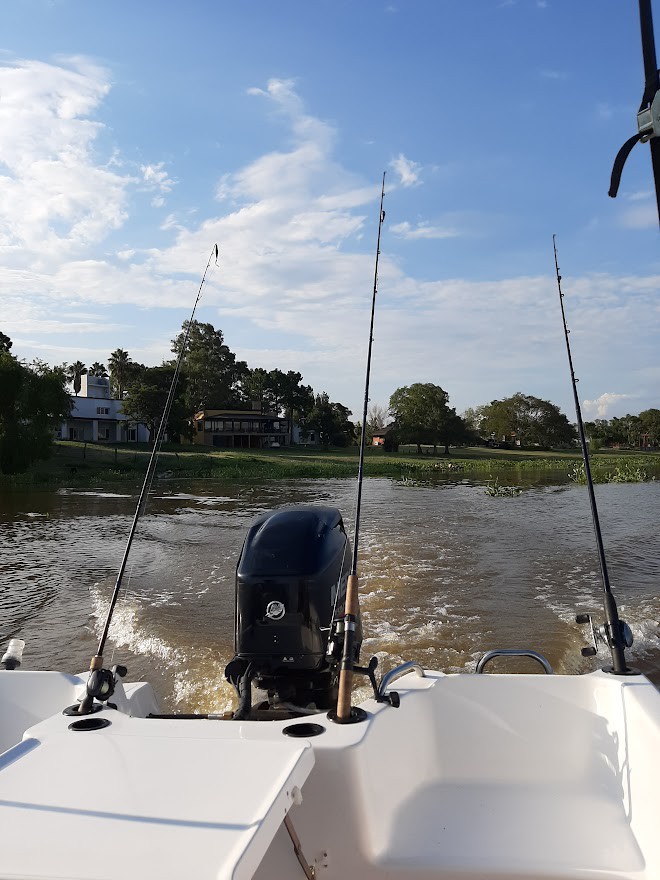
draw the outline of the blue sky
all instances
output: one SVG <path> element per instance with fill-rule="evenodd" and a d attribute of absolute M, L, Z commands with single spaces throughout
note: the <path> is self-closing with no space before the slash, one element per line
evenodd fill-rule
<path fill-rule="evenodd" d="M 556 232 L 574 357 L 586 417 L 609 417 L 660 405 L 657 343 L 660 336 L 660 252 L 648 146 L 637 146 L 628 161 L 618 199 L 607 198 L 612 159 L 634 130 L 643 83 L 637 4 L 631 0 L 352 0 L 281 0 L 99 4 L 74 0 L 3 0 L 0 18 L 0 324 L 19 358 L 92 363 L 121 346 L 136 360 L 153 365 L 170 356 L 170 341 L 188 316 L 211 248 L 217 241 L 222 263 L 210 276 L 197 317 L 223 330 L 227 344 L 251 366 L 299 370 L 308 384 L 361 413 L 381 174 L 388 171 L 370 400 L 385 407 L 394 389 L 417 381 L 441 384 L 458 412 L 520 391 L 550 399 L 574 417 L 554 276 L 551 235 Z"/>

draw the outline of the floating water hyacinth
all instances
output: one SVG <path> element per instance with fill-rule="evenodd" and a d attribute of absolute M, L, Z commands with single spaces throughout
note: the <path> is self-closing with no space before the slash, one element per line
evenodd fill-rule
<path fill-rule="evenodd" d="M 646 482 L 649 478 L 647 472 L 641 468 L 634 466 L 617 466 L 613 472 L 609 472 L 605 477 L 606 482 L 628 483 L 641 482 Z"/>
<path fill-rule="evenodd" d="M 580 463 L 575 465 L 568 473 L 569 480 L 579 484 L 586 484 L 586 472 L 584 464 Z M 596 476 L 594 474 L 594 481 L 597 482 Z"/>
<path fill-rule="evenodd" d="M 500 486 L 497 477 L 492 483 L 489 481 L 485 489 L 486 494 L 492 497 L 514 497 L 522 494 L 522 488 L 518 486 Z"/>
<path fill-rule="evenodd" d="M 595 470 L 592 473 L 593 483 L 635 483 L 648 481 L 650 479 L 655 481 L 655 476 L 649 476 L 648 472 L 641 467 L 633 464 L 626 464 L 622 465 L 617 465 L 613 471 L 609 471 L 604 474 Z M 583 485 L 587 482 L 584 464 L 574 465 L 572 470 L 568 472 L 569 479 L 576 483 Z"/>

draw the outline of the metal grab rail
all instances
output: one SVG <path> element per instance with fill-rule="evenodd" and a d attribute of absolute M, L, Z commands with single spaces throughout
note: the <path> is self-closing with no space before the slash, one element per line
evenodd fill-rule
<path fill-rule="evenodd" d="M 385 674 L 382 679 L 378 691 L 378 697 L 380 698 L 384 696 L 389 686 L 392 682 L 405 675 L 409 672 L 414 670 L 419 677 L 425 677 L 425 672 L 423 667 L 417 661 L 408 661 Z"/>
<path fill-rule="evenodd" d="M 500 656 L 521 656 L 528 657 L 535 660 L 544 668 L 545 674 L 554 674 L 552 667 L 546 658 L 538 652 L 528 649 L 496 649 L 488 652 L 482 656 L 477 665 L 476 670 L 476 674 L 482 674 L 483 670 L 487 663 L 494 658 Z"/>

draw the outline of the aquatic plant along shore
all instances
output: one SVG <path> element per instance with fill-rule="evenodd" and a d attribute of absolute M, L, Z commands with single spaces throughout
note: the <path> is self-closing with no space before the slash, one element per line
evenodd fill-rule
<path fill-rule="evenodd" d="M 539 474 L 541 482 L 561 484 L 569 480 L 581 483 L 583 470 L 579 451 L 509 450 L 457 447 L 448 455 L 419 454 L 411 450 L 392 453 L 370 448 L 366 450 L 365 475 L 415 481 L 453 480 L 470 477 L 485 482 L 501 474 L 500 483 L 518 482 L 514 475 Z M 228 480 L 263 480 L 350 477 L 357 473 L 357 448 L 322 450 L 301 447 L 273 450 L 192 451 L 190 446 L 165 446 L 160 456 L 156 476 L 157 480 L 209 478 Z M 58 443 L 53 457 L 21 475 L 0 477 L 0 484 L 8 486 L 95 486 L 142 480 L 150 451 L 146 445 L 116 446 L 66 441 Z M 598 451 L 591 458 L 595 482 L 641 482 L 660 478 L 660 452 L 627 450 L 609 451 Z"/>

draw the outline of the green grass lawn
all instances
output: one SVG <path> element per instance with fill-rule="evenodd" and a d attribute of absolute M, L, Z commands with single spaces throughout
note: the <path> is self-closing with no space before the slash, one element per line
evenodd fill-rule
<path fill-rule="evenodd" d="M 262 480 L 292 478 L 324 478 L 353 476 L 357 475 L 358 447 L 323 450 L 313 447 L 287 447 L 269 450 L 221 450 L 210 447 L 164 445 L 159 457 L 157 471 L 160 476 L 187 478 L 215 478 L 235 480 Z M 461 447 L 452 449 L 450 456 L 432 454 L 430 447 L 420 456 L 414 447 L 408 447 L 395 454 L 376 448 L 367 448 L 365 458 L 365 475 L 425 480 L 461 472 L 485 479 L 499 474 L 510 481 L 519 472 L 552 471 L 566 475 L 581 463 L 579 451 L 517 450 Z M 100 485 L 121 480 L 139 480 L 144 475 L 151 450 L 146 444 L 114 445 L 57 441 L 52 458 L 36 464 L 27 474 L 0 478 L 13 483 L 67 485 Z M 595 477 L 618 469 L 621 474 L 645 473 L 647 479 L 660 474 L 660 453 L 629 450 L 606 450 L 595 453 L 591 460 Z"/>

